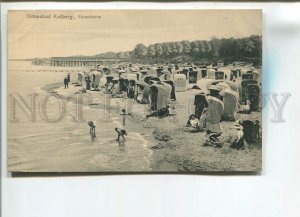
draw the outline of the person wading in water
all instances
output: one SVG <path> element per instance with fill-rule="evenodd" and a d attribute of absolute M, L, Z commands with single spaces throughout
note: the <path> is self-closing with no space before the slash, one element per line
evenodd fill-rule
<path fill-rule="evenodd" d="M 124 135 L 128 135 L 127 134 L 126 130 L 117 128 L 115 128 L 116 133 L 117 131 L 118 136 L 116 140 L 117 141 L 120 143 L 120 137 L 124 138 L 123 139 L 124 142 L 125 140 L 125 139 Z"/>
<path fill-rule="evenodd" d="M 90 127 L 90 133 L 91 139 L 93 142 L 96 137 L 95 128 L 96 127 L 93 122 L 94 121 L 89 121 L 88 124 Z"/>
<path fill-rule="evenodd" d="M 120 115 L 124 116 L 123 117 L 123 124 L 122 122 L 123 126 L 125 126 L 126 122 L 126 115 L 131 115 L 131 113 L 126 113 L 126 110 L 124 109 L 122 109 L 122 113 Z"/>

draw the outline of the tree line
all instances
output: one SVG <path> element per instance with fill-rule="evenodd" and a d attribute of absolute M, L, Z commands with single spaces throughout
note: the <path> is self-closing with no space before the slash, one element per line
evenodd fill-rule
<path fill-rule="evenodd" d="M 127 52 L 121 52 L 117 54 L 121 58 L 129 58 L 134 61 L 139 62 L 149 63 L 158 62 L 156 63 L 170 61 L 175 62 L 196 61 L 202 64 L 208 64 L 220 61 L 224 61 L 225 64 L 231 63 L 235 61 L 242 61 L 251 62 L 257 65 L 261 65 L 262 53 L 262 37 L 257 35 L 253 35 L 245 38 L 225 38 L 219 39 L 214 37 L 210 40 L 182 41 L 158 43 L 149 45 L 148 47 L 141 43 L 136 45 L 133 51 Z"/>

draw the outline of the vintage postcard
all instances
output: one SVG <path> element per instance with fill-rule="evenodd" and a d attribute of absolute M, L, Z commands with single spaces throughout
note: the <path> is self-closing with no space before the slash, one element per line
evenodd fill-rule
<path fill-rule="evenodd" d="M 176 172 L 181 173 L 211 171 L 262 171 L 262 105 L 261 101 L 262 83 L 262 10 L 56 10 L 33 11 L 9 11 L 8 16 L 8 168 L 9 172 Z"/>

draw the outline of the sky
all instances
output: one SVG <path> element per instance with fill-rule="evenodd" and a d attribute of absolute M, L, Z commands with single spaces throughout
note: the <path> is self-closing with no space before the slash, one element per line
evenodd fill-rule
<path fill-rule="evenodd" d="M 84 10 L 80 11 L 9 11 L 8 18 L 8 55 L 9 59 L 21 59 L 41 57 L 84 55 L 94 55 L 111 51 L 116 52 L 133 50 L 136 44 L 142 43 L 147 46 L 155 43 L 188 40 L 208 40 L 213 37 L 222 38 L 228 38 L 232 37 L 236 38 L 245 37 L 252 35 L 262 35 L 262 15 L 261 10 L 99 10 L 95 11 Z M 54 18 L 54 15 L 72 16 L 76 19 L 62 19 Z M 51 18 L 28 18 L 37 15 L 51 15 Z M 89 16 L 89 15 L 98 17 L 81 19 L 79 16 Z"/>

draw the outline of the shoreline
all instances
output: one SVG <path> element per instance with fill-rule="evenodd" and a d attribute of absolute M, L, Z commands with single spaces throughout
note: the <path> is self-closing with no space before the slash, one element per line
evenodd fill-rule
<path fill-rule="evenodd" d="M 133 118 L 127 118 L 126 121 L 128 127 L 126 127 L 128 134 L 129 134 L 133 135 L 129 132 L 136 132 L 133 134 L 139 134 L 140 138 L 144 140 L 141 144 L 143 147 L 149 151 L 149 154 L 145 160 L 146 161 L 147 161 L 150 169 L 153 170 L 153 165 L 156 165 L 156 161 L 154 156 L 153 158 L 153 152 L 154 152 L 151 148 L 156 145 L 156 141 L 153 136 L 152 130 L 153 131 L 154 129 L 143 126 L 144 120 L 145 119 L 139 120 L 142 118 L 138 115 L 133 115 L 135 116 L 130 116 Z M 63 84 L 61 82 L 55 83 L 48 84 L 40 88 L 42 90 L 51 95 L 53 95 L 61 98 L 65 100 L 71 100 L 72 103 L 75 103 L 74 92 L 72 95 L 68 96 L 63 95 L 59 93 L 58 92 L 59 88 L 63 88 Z M 112 118 L 118 118 L 120 114 L 116 111 L 118 110 L 117 106 L 111 105 L 109 105 L 109 113 L 111 114 Z M 95 106 L 100 109 L 107 108 L 107 105 L 104 105 L 98 102 L 98 103 L 87 105 L 89 104 L 83 104 L 81 105 L 86 106 L 92 109 L 96 108 L 95 107 Z M 94 92 L 98 93 L 101 91 L 96 91 Z M 138 121 L 141 124 L 137 125 Z M 151 132 L 149 132 L 149 129 L 151 129 Z M 114 99 L 115 98 L 111 98 L 110 100 Z"/>
<path fill-rule="evenodd" d="M 148 156 L 150 172 L 214 172 L 221 171 L 244 172 L 257 172 L 261 171 L 262 154 L 260 144 L 246 144 L 246 149 L 238 151 L 229 147 L 235 136 L 235 131 L 232 126 L 234 122 L 221 122 L 223 132 L 220 138 L 223 142 L 223 148 L 207 147 L 202 146 L 206 142 L 205 132 L 191 133 L 184 127 L 185 119 L 186 107 L 184 104 L 189 93 L 177 92 L 178 98 L 176 104 L 177 114 L 184 114 L 180 116 L 178 115 L 161 118 L 149 117 L 151 118 L 144 118 L 141 109 L 144 105 L 132 103 L 133 113 L 130 118 L 126 118 L 127 125 L 126 129 L 128 133 L 133 132 L 137 132 L 146 141 L 145 148 L 150 151 Z M 109 107 L 103 104 L 101 100 L 93 104 L 83 104 L 91 109 L 101 109 L 108 108 L 111 115 L 115 118 L 119 117 L 120 104 L 119 104 L 120 98 L 110 98 L 110 103 Z M 64 84 L 58 83 L 53 83 L 40 88 L 48 93 L 70 100 L 74 100 L 75 93 L 68 95 L 63 94 L 60 90 Z M 95 95 L 103 97 L 102 90 L 100 91 L 89 91 L 87 94 Z M 259 118 L 259 112 L 253 112 L 252 118 Z M 137 108 L 136 112 L 133 108 Z"/>

